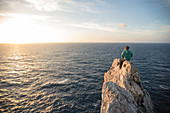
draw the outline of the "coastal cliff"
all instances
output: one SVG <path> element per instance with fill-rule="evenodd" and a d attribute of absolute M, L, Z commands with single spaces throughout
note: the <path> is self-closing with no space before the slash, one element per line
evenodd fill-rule
<path fill-rule="evenodd" d="M 120 59 L 114 59 L 113 63 L 110 69 L 105 73 L 103 86 L 102 89 L 102 98 L 101 113 L 153 113 L 153 106 L 149 93 L 144 89 L 143 89 L 140 78 L 140 75 L 138 71 L 135 67 L 134 64 L 128 61 L 124 61 L 121 69 L 119 69 L 120 61 Z"/>

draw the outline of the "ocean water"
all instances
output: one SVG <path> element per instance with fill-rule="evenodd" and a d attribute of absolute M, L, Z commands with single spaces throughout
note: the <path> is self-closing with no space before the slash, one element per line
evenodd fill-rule
<path fill-rule="evenodd" d="M 123 43 L 58 43 L 54 44 L 19 44 L 21 45 L 0 44 L 0 112 L 45 112 L 68 113 L 99 113 L 101 104 L 101 92 L 104 79 L 104 73 L 106 73 L 110 67 L 114 58 L 120 58 L 120 55 L 125 45 L 129 45 L 131 50 L 134 54 L 132 61 L 140 72 L 143 87 L 149 92 L 154 105 L 155 113 L 166 113 L 170 112 L 170 44 L 139 44 L 131 43 L 127 44 Z"/>

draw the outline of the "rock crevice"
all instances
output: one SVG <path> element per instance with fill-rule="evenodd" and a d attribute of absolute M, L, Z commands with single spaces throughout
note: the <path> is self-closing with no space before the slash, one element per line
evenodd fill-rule
<path fill-rule="evenodd" d="M 124 61 L 121 70 L 119 67 L 120 63 L 120 59 L 114 59 L 113 63 L 111 67 L 108 71 L 109 72 L 105 73 L 103 86 L 102 89 L 102 98 L 101 113 L 153 113 L 153 105 L 149 94 L 142 86 L 140 78 L 140 75 L 134 64 L 128 61 Z"/>

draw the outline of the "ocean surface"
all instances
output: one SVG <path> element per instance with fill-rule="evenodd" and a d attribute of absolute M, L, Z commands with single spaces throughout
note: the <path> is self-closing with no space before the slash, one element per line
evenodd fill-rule
<path fill-rule="evenodd" d="M 155 113 L 170 113 L 170 44 L 147 44 L 127 43 L 129 44 L 121 43 L 53 43 L 51 44 L 22 44 L 18 45 L 12 44 L 0 44 L 0 112 L 45 112 L 68 113 L 99 113 L 101 104 L 101 92 L 104 79 L 104 75 L 110 68 L 114 58 L 120 58 L 120 57 L 125 45 L 129 45 L 131 50 L 134 54 L 132 61 L 140 72 L 143 87 L 149 92 L 154 105 Z"/>

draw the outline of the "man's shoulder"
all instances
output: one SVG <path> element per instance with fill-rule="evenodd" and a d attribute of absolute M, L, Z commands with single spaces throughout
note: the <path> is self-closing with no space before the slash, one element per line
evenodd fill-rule
<path fill-rule="evenodd" d="M 132 51 L 128 50 L 127 51 L 131 53 L 132 53 Z"/>
<path fill-rule="evenodd" d="M 133 54 L 132 51 L 129 50 L 125 50 L 121 53 L 124 54 L 129 53 Z"/>

